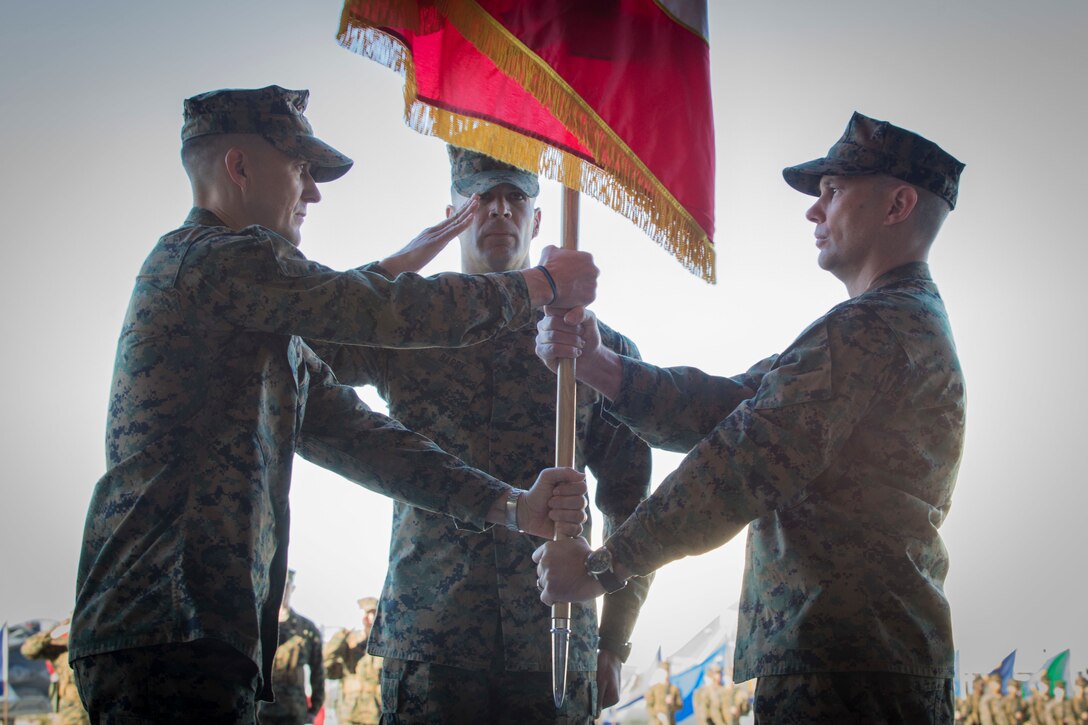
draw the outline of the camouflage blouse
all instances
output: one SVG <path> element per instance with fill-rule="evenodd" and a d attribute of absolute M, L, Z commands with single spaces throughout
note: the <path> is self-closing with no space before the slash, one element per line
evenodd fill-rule
<path fill-rule="evenodd" d="M 532 553 L 542 540 L 498 526 L 482 532 L 415 506 L 397 502 L 394 507 L 389 567 L 369 645 L 371 654 L 470 669 L 501 667 L 509 671 L 550 672 L 550 609 L 540 602 Z M 314 345 L 342 382 L 354 385 L 373 384 L 389 405 L 390 415 L 466 461 L 514 485 L 529 486 L 542 468 L 555 464 L 556 376 L 535 357 L 535 322 L 478 345 L 457 349 L 400 350 Z M 623 521 L 649 493 L 651 467 L 650 448 L 629 429 L 603 413 L 603 399 L 579 385 L 575 463 L 580 470 L 590 469 L 596 480 L 596 506 L 603 514 L 606 534 Z M 606 643 L 627 644 L 649 585 L 649 578 L 641 578 L 604 600 L 600 632 Z M 594 606 L 573 606 L 569 670 L 595 671 L 599 633 Z M 605 343 L 626 355 L 639 356 L 633 342 L 602 325 Z"/>
<path fill-rule="evenodd" d="M 261 666 L 266 698 L 277 641 L 277 616 L 287 569 L 290 473 L 295 453 L 380 493 L 481 526 L 489 506 L 510 488 L 445 453 L 428 440 L 366 407 L 351 388 L 340 385 L 302 339 L 401 346 L 469 344 L 489 337 L 508 325 L 522 326 L 532 317 L 527 290 L 521 274 L 401 276 L 394 282 L 362 270 L 335 271 L 311 261 L 285 239 L 258 226 L 232 232 L 207 210 L 194 209 L 182 227 L 160 238 L 139 272 L 119 341 L 107 420 L 107 471 L 95 487 L 89 507 L 78 574 L 71 651 L 72 660 L 101 652 L 208 637 L 231 644 Z"/>
<path fill-rule="evenodd" d="M 735 679 L 823 671 L 879 671 L 947 678 L 954 672 L 949 606 L 942 588 L 949 562 L 938 531 L 948 512 L 963 445 L 965 418 L 965 386 L 944 305 L 924 263 L 913 263 L 888 272 L 866 293 L 840 304 L 810 326 L 786 350 L 734 378 L 713 377 L 691 368 L 663 369 L 624 359 L 623 393 L 610 410 L 655 445 L 688 455 L 608 542 L 617 560 L 638 574 L 652 571 L 668 562 L 719 547 L 750 523 L 735 658 Z"/>

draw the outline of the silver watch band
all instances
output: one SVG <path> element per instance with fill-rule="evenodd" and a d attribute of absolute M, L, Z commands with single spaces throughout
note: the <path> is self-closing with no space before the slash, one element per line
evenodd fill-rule
<path fill-rule="evenodd" d="M 510 531 L 518 533 L 522 532 L 518 525 L 517 513 L 518 503 L 523 491 L 519 489 L 512 489 L 505 503 L 505 525 Z"/>

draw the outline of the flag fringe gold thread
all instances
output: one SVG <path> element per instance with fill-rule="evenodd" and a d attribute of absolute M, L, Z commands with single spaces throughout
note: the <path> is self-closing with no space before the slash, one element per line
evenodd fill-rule
<path fill-rule="evenodd" d="M 385 26 L 417 29 L 441 22 L 437 15 L 421 16 L 416 2 L 368 2 L 364 0 L 349 0 L 345 3 L 338 40 L 343 47 L 388 67 L 404 77 L 405 121 L 415 131 L 485 153 L 522 168 L 527 168 L 591 196 L 623 215 L 680 261 L 685 268 L 712 284 L 715 280 L 714 248 L 699 225 L 602 120 L 547 66 L 523 47 L 474 2 L 437 3 L 450 22 L 503 70 L 545 105 L 593 153 L 597 164 L 491 122 L 428 105 L 418 98 L 412 55 L 397 38 L 373 26 L 376 22 Z"/>

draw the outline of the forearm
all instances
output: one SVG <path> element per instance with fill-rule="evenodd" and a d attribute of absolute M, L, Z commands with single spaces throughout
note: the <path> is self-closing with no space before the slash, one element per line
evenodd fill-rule
<path fill-rule="evenodd" d="M 326 367 L 318 366 L 313 369 L 306 415 L 298 451 L 303 457 L 379 493 L 432 512 L 449 515 L 479 528 L 484 528 L 486 516 L 511 489 L 508 485 L 470 466 L 440 449 L 430 440 L 406 429 L 394 420 L 370 410 L 361 402 L 353 389 L 338 384 Z"/>
<path fill-rule="evenodd" d="M 447 454 L 423 437 L 402 430 L 378 428 L 368 432 L 366 443 L 355 444 L 345 437 L 305 436 L 298 450 L 304 458 L 378 493 L 429 511 L 450 516 L 483 530 L 488 522 L 499 520 L 494 513 L 510 491 L 509 486 Z"/>
<path fill-rule="evenodd" d="M 686 367 L 660 368 L 638 360 L 621 359 L 619 393 L 607 408 L 609 413 L 638 432 L 651 446 L 676 452 L 687 452 L 708 434 L 741 403 L 754 395 L 755 391 L 729 378 L 709 375 L 695 368 Z"/>
<path fill-rule="evenodd" d="M 623 590 L 604 595 L 599 628 L 599 649 L 611 651 L 625 659 L 627 646 L 631 639 L 640 609 L 645 601 L 652 575 L 644 577 L 630 577 L 616 572 L 620 577 L 629 580 Z"/>
<path fill-rule="evenodd" d="M 620 396 L 623 380 L 623 357 L 606 347 L 602 346 L 592 356 L 575 359 L 575 375 L 578 381 L 588 385 L 610 400 L 615 400 Z"/>

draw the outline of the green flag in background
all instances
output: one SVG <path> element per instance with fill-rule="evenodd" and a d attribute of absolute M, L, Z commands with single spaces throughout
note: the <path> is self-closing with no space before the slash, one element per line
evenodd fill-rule
<path fill-rule="evenodd" d="M 1046 683 L 1049 695 L 1053 696 L 1055 687 L 1059 686 L 1063 688 L 1065 699 L 1072 698 L 1069 656 L 1071 650 L 1067 649 L 1046 661 L 1042 667 L 1033 678 L 1037 689 L 1042 689 L 1039 684 Z"/>

